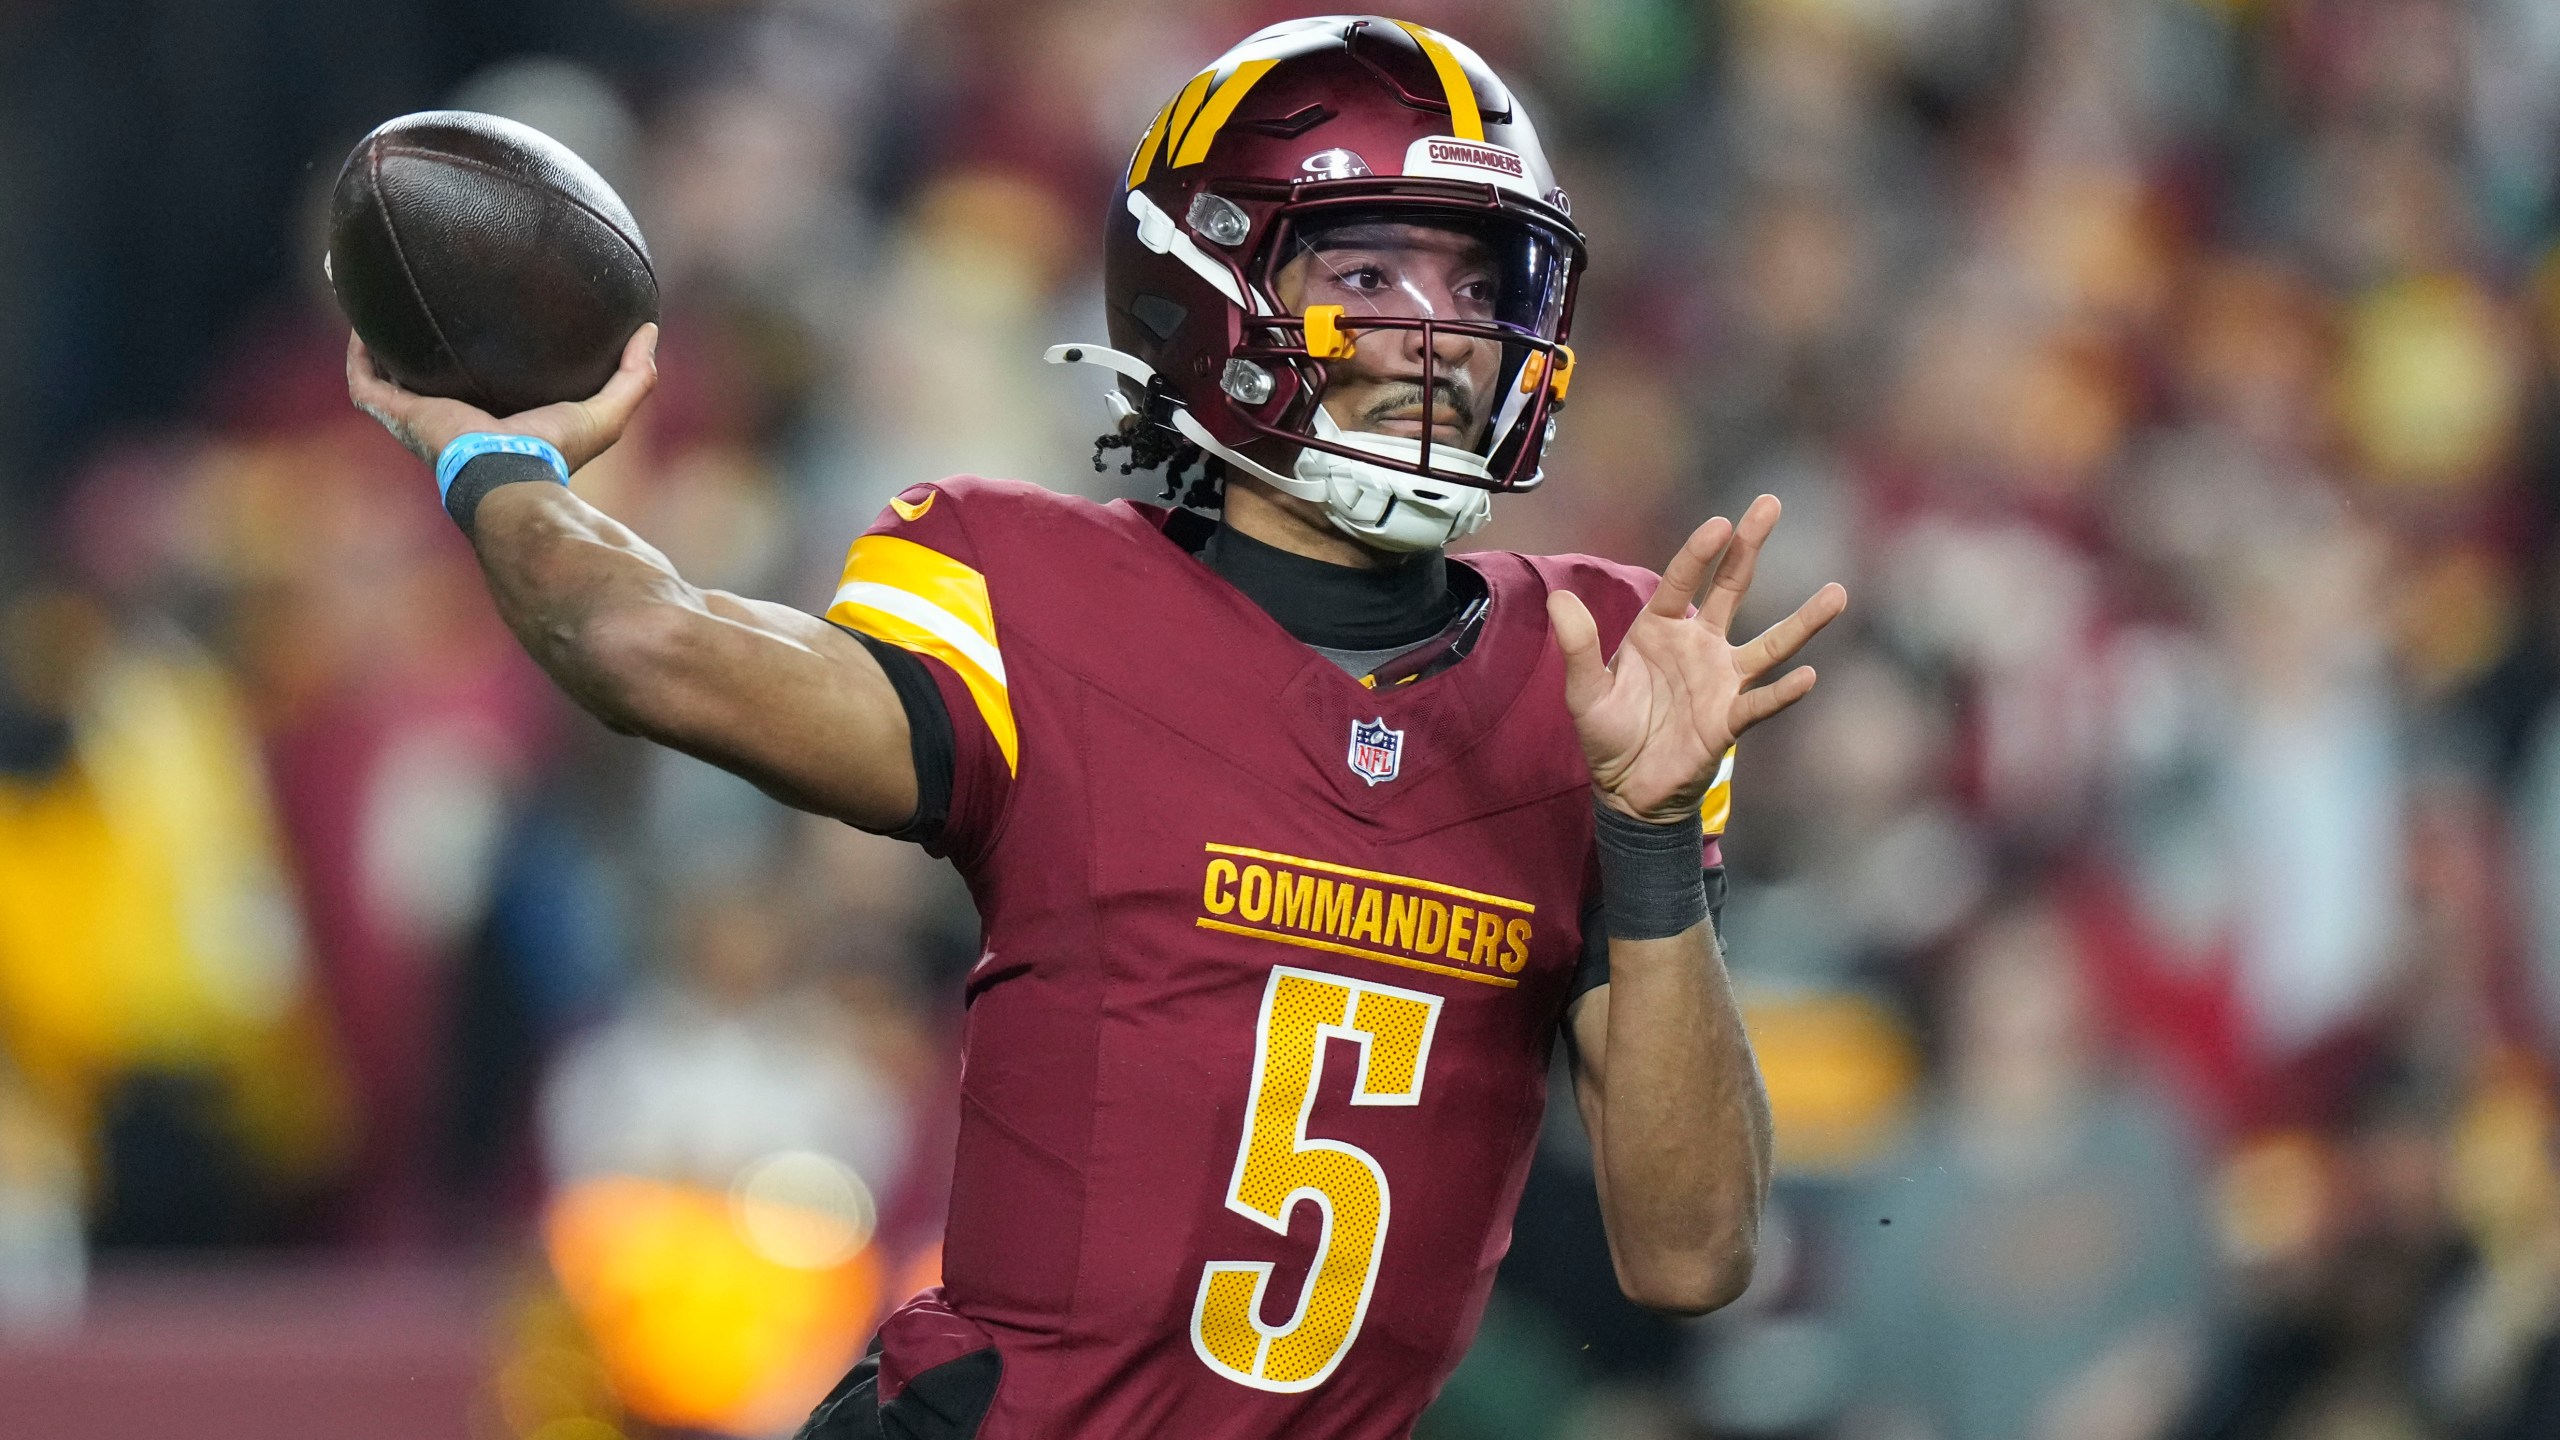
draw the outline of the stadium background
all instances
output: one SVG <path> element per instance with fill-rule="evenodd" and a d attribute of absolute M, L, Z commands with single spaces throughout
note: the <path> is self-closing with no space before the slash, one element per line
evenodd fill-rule
<path fill-rule="evenodd" d="M 1452 0 L 1409 12 L 1469 40 L 1532 100 L 1595 254 L 1575 337 L 1585 366 L 1544 493 L 1503 502 L 1492 543 L 1656 562 L 1683 526 L 1770 489 L 1790 508 L 1760 582 L 1763 611 L 1837 576 L 1855 597 L 1812 701 L 1742 750 L 1727 939 L 1779 1109 L 1781 1177 L 1752 1293 L 1703 1323 L 1650 1320 L 1615 1298 L 1571 1108 L 1554 1114 L 1479 1346 L 1421 1432 L 1432 1440 L 1550 1437 L 2512 1437 L 2560 1435 L 2560 1220 L 2549 1047 L 2560 1012 L 2560 605 L 2553 525 L 2560 311 L 2560 9 L 2538 0 Z M 783 1429 L 885 1305 L 929 1279 L 971 919 L 955 882 L 904 848 L 784 814 L 725 778 L 571 714 L 505 637 L 419 469 L 346 405 L 315 220 L 340 156 L 376 120 L 443 103 L 515 114 L 585 152 L 641 214 L 669 297 L 663 386 L 638 433 L 580 484 L 703 582 L 822 604 L 846 541 L 899 486 L 965 469 L 1110 495 L 1138 484 L 1088 467 L 1095 382 L 1038 365 L 1044 343 L 1099 336 L 1095 236 L 1112 173 L 1163 94 L 1281 6 L 1145 0 L 8 0 L 0 5 L 0 1434 L 570 1439 Z"/>

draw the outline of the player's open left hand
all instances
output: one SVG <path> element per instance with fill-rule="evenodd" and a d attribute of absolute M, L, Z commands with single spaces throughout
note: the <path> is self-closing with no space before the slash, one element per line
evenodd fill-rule
<path fill-rule="evenodd" d="M 1696 529 L 1666 567 L 1661 582 L 1626 634 L 1613 661 L 1603 662 L 1596 623 L 1578 597 L 1561 589 L 1549 597 L 1550 619 L 1566 664 L 1566 699 L 1597 789 L 1606 804 L 1636 818 L 1664 824 L 1698 810 L 1725 751 L 1745 730 L 1791 706 L 1813 688 L 1816 673 L 1808 666 L 1762 682 L 1846 608 L 1846 589 L 1827 583 L 1792 614 L 1747 643 L 1734 643 L 1728 632 L 1751 583 L 1758 553 L 1779 520 L 1781 505 L 1774 496 L 1761 495 L 1735 524 L 1718 516 Z"/>
<path fill-rule="evenodd" d="M 347 358 L 348 389 L 355 405 L 381 423 L 402 445 L 432 466 L 455 437 L 479 431 L 544 439 L 559 449 L 573 472 L 615 444 L 657 381 L 655 355 L 659 326 L 645 323 L 627 341 L 618 369 L 597 394 L 587 399 L 546 405 L 510 417 L 496 417 L 462 401 L 415 394 L 380 373 L 360 338 L 351 332 Z"/>

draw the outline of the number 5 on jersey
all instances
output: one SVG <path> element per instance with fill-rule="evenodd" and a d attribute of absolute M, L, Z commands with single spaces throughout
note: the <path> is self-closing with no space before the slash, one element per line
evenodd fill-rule
<path fill-rule="evenodd" d="M 1320 1082 L 1327 1039 L 1341 1037 L 1357 1044 L 1361 1058 L 1350 1101 L 1355 1106 L 1418 1105 L 1441 997 L 1312 971 L 1274 967 L 1263 1000 L 1247 1119 L 1225 1206 L 1272 1232 L 1287 1235 L 1289 1214 L 1301 1200 L 1313 1201 L 1323 1214 L 1317 1254 L 1292 1318 L 1277 1328 L 1262 1323 L 1262 1306 L 1274 1265 L 1270 1262 L 1212 1261 L 1203 1273 L 1192 1322 L 1193 1346 L 1203 1362 L 1231 1381 L 1266 1391 L 1300 1392 L 1325 1382 L 1357 1337 L 1370 1300 L 1389 1223 L 1390 1196 L 1385 1174 L 1371 1154 L 1345 1142 L 1307 1137 L 1307 1122 Z"/>

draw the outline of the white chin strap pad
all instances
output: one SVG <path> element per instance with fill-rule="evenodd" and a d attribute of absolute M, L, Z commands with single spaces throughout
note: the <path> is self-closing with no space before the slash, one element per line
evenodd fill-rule
<path fill-rule="evenodd" d="M 1378 549 L 1402 552 L 1436 549 L 1479 529 L 1490 519 L 1492 494 L 1476 485 L 1427 478 L 1311 447 L 1301 447 L 1294 467 L 1301 482 L 1310 489 L 1320 486 L 1329 521 L 1338 529 Z M 1313 424 L 1317 437 L 1406 463 L 1419 463 L 1423 447 L 1418 439 L 1341 430 L 1324 409 L 1317 407 Z M 1482 458 L 1454 446 L 1434 445 L 1430 457 L 1432 469 L 1489 479 L 1489 468 Z"/>
<path fill-rule="evenodd" d="M 1438 548 L 1481 528 L 1490 518 L 1492 495 L 1487 489 L 1452 481 L 1437 481 L 1310 447 L 1300 447 L 1292 475 L 1276 472 L 1218 441 L 1186 409 L 1173 412 L 1173 426 L 1189 440 L 1284 493 L 1323 504 L 1331 525 L 1377 550 L 1411 552 Z M 1319 406 L 1315 420 L 1315 434 L 1325 439 L 1408 463 L 1420 460 L 1420 440 L 1341 430 Z M 1480 477 L 1489 477 L 1489 468 L 1480 457 L 1454 447 L 1435 446 L 1432 467 Z"/>

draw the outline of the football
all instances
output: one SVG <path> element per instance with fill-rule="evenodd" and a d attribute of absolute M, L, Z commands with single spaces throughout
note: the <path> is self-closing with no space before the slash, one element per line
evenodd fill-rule
<path fill-rule="evenodd" d="M 651 258 L 632 214 L 601 176 L 568 148 L 525 124 L 463 110 L 405 115 L 381 125 L 355 146 L 336 183 L 331 208 L 327 272 L 339 305 L 385 374 L 413 392 L 462 400 L 501 418 L 553 402 L 586 398 L 604 386 L 632 332 L 658 316 L 659 294 Z"/>

